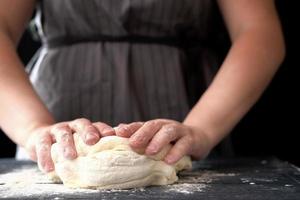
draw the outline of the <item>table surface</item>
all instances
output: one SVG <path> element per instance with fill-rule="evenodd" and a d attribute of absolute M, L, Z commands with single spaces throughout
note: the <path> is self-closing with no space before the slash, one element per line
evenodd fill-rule
<path fill-rule="evenodd" d="M 39 171 L 35 163 L 27 161 L 17 161 L 13 159 L 0 159 L 0 198 L 19 199 L 31 199 L 35 198 L 44 199 L 122 199 L 170 199 L 174 200 L 181 199 L 228 199 L 232 200 L 237 199 L 254 199 L 258 200 L 277 199 L 300 199 L 300 169 L 286 162 L 283 162 L 275 158 L 260 159 L 258 158 L 242 158 L 238 159 L 217 159 L 194 162 L 192 170 L 180 173 L 179 177 L 179 181 L 172 185 L 164 186 L 160 186 L 122 190 L 100 190 L 78 189 L 69 189 L 60 184 L 55 184 L 48 180 L 46 176 Z"/>

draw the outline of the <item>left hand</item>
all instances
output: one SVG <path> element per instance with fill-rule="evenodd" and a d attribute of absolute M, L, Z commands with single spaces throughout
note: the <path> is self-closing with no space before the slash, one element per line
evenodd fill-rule
<path fill-rule="evenodd" d="M 102 122 L 93 123 L 87 119 L 82 118 L 71 121 L 61 122 L 57 123 L 41 125 L 32 129 L 27 132 L 28 138 L 26 142 L 25 147 L 31 159 L 37 162 L 40 169 L 45 172 L 49 172 L 54 170 L 54 164 L 52 160 L 51 153 L 51 147 L 54 142 L 58 143 L 60 152 L 66 159 L 72 160 L 77 157 L 77 153 L 74 141 L 73 135 L 76 131 L 80 135 L 85 144 L 89 145 L 93 145 L 98 142 L 100 138 L 110 135 L 114 135 L 115 133 L 114 129 L 108 125 Z"/>
<path fill-rule="evenodd" d="M 145 155 L 153 155 L 159 152 L 166 145 L 170 143 L 174 144 L 170 151 L 167 154 L 164 159 L 168 164 L 173 164 L 180 160 L 183 156 L 188 155 L 192 156 L 195 159 L 201 159 L 206 157 L 212 148 L 208 137 L 204 131 L 197 127 L 188 126 L 176 121 L 167 119 L 154 119 L 156 120 L 151 120 L 144 123 L 142 122 L 134 122 L 130 124 L 120 124 L 116 130 L 116 135 L 123 137 L 129 137 L 129 143 L 131 147 L 135 150 L 145 149 Z"/>

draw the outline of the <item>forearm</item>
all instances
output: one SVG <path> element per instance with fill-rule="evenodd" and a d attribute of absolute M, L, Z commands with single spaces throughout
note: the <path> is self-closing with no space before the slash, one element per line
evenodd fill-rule
<path fill-rule="evenodd" d="M 207 133 L 213 147 L 228 134 L 231 130 L 245 114 L 258 99 L 273 77 L 284 57 L 284 45 L 280 30 L 275 31 L 261 28 L 260 30 L 253 29 L 240 34 L 235 40 L 225 60 L 215 78 L 213 82 L 185 119 L 184 123 L 188 125 L 198 127 Z"/>
<path fill-rule="evenodd" d="M 43 124 L 53 123 L 53 119 L 50 114 L 37 95 L 34 90 L 28 79 L 28 77 L 21 62 L 17 56 L 14 44 L 10 38 L 4 33 L 0 31 L 0 103 L 0 126 L 11 139 L 18 144 L 24 146 L 28 136 L 27 134 L 34 128 Z"/>

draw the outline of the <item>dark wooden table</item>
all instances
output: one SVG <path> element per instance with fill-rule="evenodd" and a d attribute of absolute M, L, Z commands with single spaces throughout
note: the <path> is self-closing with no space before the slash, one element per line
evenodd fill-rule
<path fill-rule="evenodd" d="M 279 160 L 275 158 L 262 159 L 254 158 L 249 159 L 223 159 L 207 160 L 193 163 L 193 170 L 180 173 L 180 180 L 175 184 L 167 186 L 141 188 L 125 190 L 104 190 L 70 189 L 66 188 L 61 184 L 53 184 L 38 170 L 35 163 L 16 161 L 12 159 L 0 159 L 0 198 L 19 199 L 116 199 L 120 199 L 124 200 L 129 199 L 170 199 L 174 200 L 185 199 L 228 199 L 232 200 L 237 199 L 246 199 L 265 200 L 270 199 L 274 200 L 279 199 L 283 200 L 288 199 L 300 199 L 300 169 L 288 163 Z"/>

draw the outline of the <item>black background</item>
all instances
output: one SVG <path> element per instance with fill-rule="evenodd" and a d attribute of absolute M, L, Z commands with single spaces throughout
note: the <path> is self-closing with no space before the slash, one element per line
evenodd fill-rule
<path fill-rule="evenodd" d="M 297 72 L 299 67 L 300 56 L 298 55 L 299 39 L 300 35 L 298 30 L 300 25 L 299 20 L 299 15 L 297 10 L 296 1 L 277 0 L 276 3 L 282 24 L 286 42 L 287 52 L 286 57 L 281 67 L 270 85 L 261 98 L 253 108 L 241 121 L 233 131 L 232 135 L 235 153 L 239 156 L 260 156 L 273 155 L 278 157 L 283 160 L 286 160 L 300 166 L 299 145 L 298 136 L 300 132 L 298 123 L 299 119 L 299 81 L 300 77 Z M 18 51 L 24 63 L 27 63 L 35 51 L 39 47 L 39 43 L 32 41 L 30 34 L 26 32 L 23 37 L 19 46 Z M 4 134 L 0 132 L 0 157 L 13 157 L 15 152 L 15 146 Z"/>

